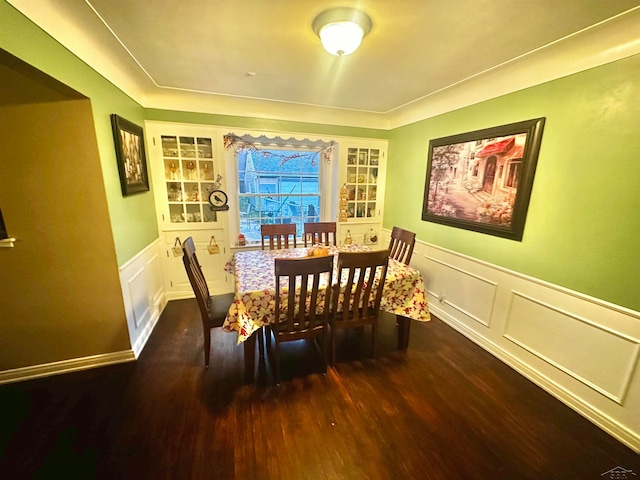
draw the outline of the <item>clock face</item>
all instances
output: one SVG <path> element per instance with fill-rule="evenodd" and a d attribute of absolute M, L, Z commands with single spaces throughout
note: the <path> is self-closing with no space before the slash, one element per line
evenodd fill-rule
<path fill-rule="evenodd" d="M 227 194 L 221 190 L 215 190 L 210 193 L 209 197 L 209 201 L 212 206 L 217 207 L 222 207 L 226 205 L 228 201 Z"/>

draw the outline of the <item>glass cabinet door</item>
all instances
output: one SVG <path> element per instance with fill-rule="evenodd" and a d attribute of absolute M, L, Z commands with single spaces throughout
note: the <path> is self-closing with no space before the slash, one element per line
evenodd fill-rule
<path fill-rule="evenodd" d="M 349 194 L 347 201 L 347 218 L 372 218 L 376 217 L 376 208 L 378 184 L 378 174 L 380 158 L 380 149 L 361 148 L 349 147 L 347 153 L 347 163 L 346 188 Z"/>
<path fill-rule="evenodd" d="M 161 139 L 167 200 L 169 208 L 169 222 L 174 223 L 198 223 L 217 222 L 216 212 L 210 210 L 208 201 L 209 195 L 215 188 L 214 164 L 213 159 L 212 138 L 161 135 Z"/>

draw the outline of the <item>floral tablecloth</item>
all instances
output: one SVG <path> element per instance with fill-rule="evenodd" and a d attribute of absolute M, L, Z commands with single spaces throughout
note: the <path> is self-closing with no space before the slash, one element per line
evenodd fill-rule
<path fill-rule="evenodd" d="M 231 306 L 222 329 L 229 332 L 238 332 L 238 343 L 245 341 L 251 334 L 263 326 L 274 320 L 275 298 L 275 285 L 274 258 L 302 257 L 307 255 L 308 248 L 293 248 L 295 249 L 242 251 L 236 252 L 225 266 L 225 270 L 235 276 L 235 301 Z M 387 272 L 381 305 L 383 311 L 420 321 L 430 321 L 430 316 L 425 291 L 425 286 L 421 273 L 416 269 L 394 260 L 390 258 Z M 361 251 L 372 250 L 369 246 L 353 244 L 336 247 L 329 247 L 329 253 L 335 255 L 342 251 Z"/>

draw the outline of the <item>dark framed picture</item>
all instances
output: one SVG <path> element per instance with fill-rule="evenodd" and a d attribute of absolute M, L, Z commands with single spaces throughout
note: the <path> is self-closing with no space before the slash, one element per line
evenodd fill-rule
<path fill-rule="evenodd" d="M 423 220 L 520 241 L 522 238 L 544 126 L 545 117 L 534 119 L 431 140 L 429 144 L 429 152 L 422 213 Z"/>
<path fill-rule="evenodd" d="M 143 131 L 141 127 L 115 114 L 111 114 L 111 118 L 117 161 L 123 197 L 133 194 L 149 190 L 149 182 L 147 170 Z"/>

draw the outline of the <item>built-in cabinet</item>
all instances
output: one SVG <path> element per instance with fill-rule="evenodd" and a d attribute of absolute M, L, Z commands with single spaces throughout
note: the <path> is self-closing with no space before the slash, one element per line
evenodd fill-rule
<path fill-rule="evenodd" d="M 338 227 L 338 241 L 341 245 L 350 239 L 352 243 L 365 243 L 374 246 L 381 246 L 380 236 L 382 225 L 384 192 L 385 182 L 387 141 L 364 140 L 359 142 L 345 141 L 340 144 L 339 155 L 339 174 L 338 211 L 337 215 Z"/>
<path fill-rule="evenodd" d="M 366 218 L 371 219 L 377 217 L 377 195 L 380 157 L 380 149 L 375 148 L 355 147 L 347 147 L 347 156 L 346 179 L 345 185 L 348 192 L 346 218 L 342 221 L 347 221 L 350 219 L 362 219 Z"/>
<path fill-rule="evenodd" d="M 165 288 L 168 300 L 192 296 L 193 292 L 184 268 L 182 257 L 176 249 L 185 238 L 191 236 L 195 243 L 197 255 L 212 294 L 233 291 L 233 283 L 224 270 L 224 266 L 230 255 L 227 236 L 228 224 L 228 212 L 212 210 L 208 200 L 210 192 L 219 188 L 224 190 L 226 183 L 223 158 L 222 139 L 215 128 L 190 125 L 146 122 L 146 131 L 155 202 L 160 233 L 164 245 L 163 268 Z M 210 253 L 208 245 L 217 245 L 217 253 Z"/>
<path fill-rule="evenodd" d="M 197 254 L 212 294 L 233 291 L 233 277 L 223 270 L 232 253 L 230 247 L 237 249 L 237 241 L 239 226 L 237 167 L 233 150 L 225 147 L 225 136 L 234 130 L 229 128 L 159 122 L 145 122 L 145 128 L 158 224 L 164 251 L 162 263 L 165 289 L 168 300 L 193 296 L 193 292 L 185 272 L 178 246 L 188 235 L 194 239 Z M 363 243 L 383 248 L 380 238 L 382 224 L 387 142 L 383 140 L 331 137 L 338 147 L 332 158 L 322 166 L 321 221 L 337 220 L 338 243 L 343 245 L 348 238 L 352 243 Z M 229 201 L 229 210 L 212 210 L 208 200 L 209 194 L 218 189 L 226 191 Z M 256 138 L 292 137 L 298 134 L 269 132 L 249 132 Z M 209 253 L 209 245 L 216 245 L 215 253 Z"/>
<path fill-rule="evenodd" d="M 217 212 L 210 209 L 208 203 L 209 194 L 215 189 L 214 165 L 212 143 L 213 139 L 209 137 L 202 137 L 178 135 L 161 135 L 160 140 L 162 152 L 164 171 L 164 183 L 168 208 L 168 223 L 172 224 L 193 223 L 217 223 Z"/>

